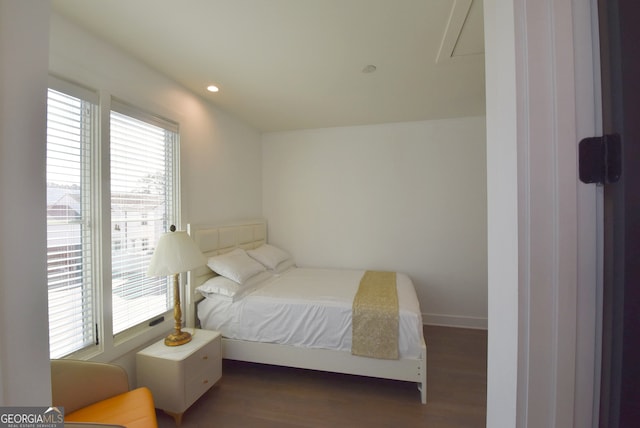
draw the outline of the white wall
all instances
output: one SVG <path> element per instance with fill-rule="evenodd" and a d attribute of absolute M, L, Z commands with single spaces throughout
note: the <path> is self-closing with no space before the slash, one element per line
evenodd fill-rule
<path fill-rule="evenodd" d="M 208 223 L 240 218 L 253 218 L 261 216 L 261 159 L 260 134 L 234 117 L 219 109 L 158 72 L 60 16 L 54 13 L 51 18 L 50 49 L 50 71 L 56 75 L 102 91 L 107 96 L 112 95 L 131 104 L 179 123 L 180 129 L 183 227 L 187 223 Z"/>
<path fill-rule="evenodd" d="M 487 291 L 485 121 L 483 116 L 470 118 L 270 133 L 263 134 L 263 213 L 268 222 L 269 240 L 294 254 L 299 265 L 393 270 L 407 272 L 415 283 L 426 323 L 486 328 L 487 308 Z"/>
<path fill-rule="evenodd" d="M 47 42 L 50 5 L 49 1 L 27 2 L 0 0 L 0 229 L 2 236 L 0 240 L 0 355 L 0 406 L 47 406 L 51 398 L 50 386 L 46 278 L 46 194 L 44 174 L 45 163 L 47 66 L 48 46 Z"/>

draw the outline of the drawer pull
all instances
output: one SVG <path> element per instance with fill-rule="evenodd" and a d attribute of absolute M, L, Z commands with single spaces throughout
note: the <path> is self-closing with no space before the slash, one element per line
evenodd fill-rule
<path fill-rule="evenodd" d="M 203 355 L 203 360 L 207 360 L 208 358 L 208 357 L 206 354 L 204 357 Z"/>
<path fill-rule="evenodd" d="M 208 379 L 205 379 L 203 382 L 203 384 L 207 384 L 208 383 Z"/>

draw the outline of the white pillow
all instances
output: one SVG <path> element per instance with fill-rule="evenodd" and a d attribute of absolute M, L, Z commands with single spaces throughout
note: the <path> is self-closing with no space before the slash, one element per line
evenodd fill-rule
<path fill-rule="evenodd" d="M 247 279 L 244 284 L 241 285 L 241 288 L 253 287 L 261 284 L 268 279 L 273 277 L 274 275 L 271 271 L 263 270 L 257 274 L 252 277 Z"/>
<path fill-rule="evenodd" d="M 245 251 L 239 248 L 221 255 L 210 257 L 207 264 L 213 271 L 240 284 L 244 284 L 248 279 L 265 270 L 265 267 L 247 255 Z"/>
<path fill-rule="evenodd" d="M 267 271 L 263 271 L 250 278 L 242 285 L 223 276 L 216 276 L 211 278 L 195 289 L 207 298 L 224 298 L 236 302 L 261 286 L 265 281 L 274 275 Z"/>
<path fill-rule="evenodd" d="M 291 258 L 291 257 L 287 252 L 269 244 L 264 244 L 255 249 L 246 251 L 248 255 L 259 262 L 267 268 L 271 270 L 276 270 L 279 264 Z"/>
<path fill-rule="evenodd" d="M 287 270 L 292 267 L 295 267 L 295 262 L 292 258 L 290 259 L 284 260 L 283 262 L 279 263 L 275 270 L 275 273 L 278 274 L 283 272 Z"/>
<path fill-rule="evenodd" d="M 233 297 L 237 293 L 241 286 L 236 282 L 222 276 L 216 276 L 211 278 L 201 285 L 195 289 L 205 296 L 213 295 L 217 295 L 229 297 Z"/>

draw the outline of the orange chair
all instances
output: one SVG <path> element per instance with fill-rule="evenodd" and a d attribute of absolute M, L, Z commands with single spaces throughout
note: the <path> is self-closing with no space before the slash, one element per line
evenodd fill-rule
<path fill-rule="evenodd" d="M 129 391 L 128 377 L 126 371 L 117 365 L 76 360 L 51 360 L 52 386 L 52 398 L 53 406 L 63 406 L 65 411 L 65 422 L 92 424 L 104 424 L 134 428 L 158 428 L 153 400 L 150 390 L 144 387 Z"/>

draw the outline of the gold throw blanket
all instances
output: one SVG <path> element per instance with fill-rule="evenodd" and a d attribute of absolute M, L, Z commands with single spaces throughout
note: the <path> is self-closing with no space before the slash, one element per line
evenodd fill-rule
<path fill-rule="evenodd" d="M 398 346 L 399 318 L 398 299 L 396 285 L 396 272 L 366 271 L 362 278 L 357 292 L 353 300 L 352 315 L 352 355 L 384 359 L 399 359 Z"/>

